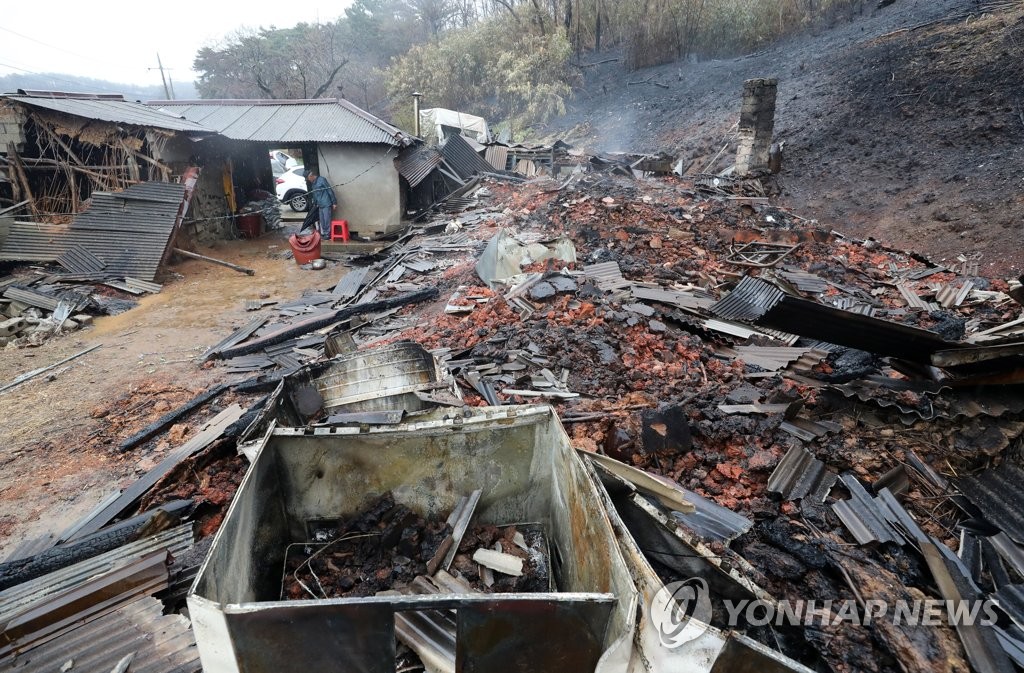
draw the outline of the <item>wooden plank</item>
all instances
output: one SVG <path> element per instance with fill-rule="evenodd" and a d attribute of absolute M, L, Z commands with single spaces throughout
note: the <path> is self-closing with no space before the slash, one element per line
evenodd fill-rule
<path fill-rule="evenodd" d="M 106 525 L 132 505 L 160 480 L 182 461 L 199 452 L 221 436 L 226 429 L 244 415 L 244 411 L 238 404 L 233 404 L 206 423 L 194 437 L 177 449 L 173 451 L 162 461 L 121 493 L 115 500 L 98 512 L 75 533 L 69 540 L 78 539 L 94 532 Z"/>

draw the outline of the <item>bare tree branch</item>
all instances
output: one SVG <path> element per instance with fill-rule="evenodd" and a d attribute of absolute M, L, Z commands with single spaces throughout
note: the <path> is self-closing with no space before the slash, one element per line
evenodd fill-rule
<path fill-rule="evenodd" d="M 326 82 L 315 91 L 312 98 L 319 98 L 331 85 L 337 75 L 348 62 L 348 59 L 343 59 L 341 63 L 336 67 L 333 70 L 330 74 Z"/>

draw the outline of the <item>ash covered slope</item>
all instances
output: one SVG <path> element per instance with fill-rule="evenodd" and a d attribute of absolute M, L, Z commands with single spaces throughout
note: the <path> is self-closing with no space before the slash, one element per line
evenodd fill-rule
<path fill-rule="evenodd" d="M 586 81 L 568 115 L 552 125 L 551 133 L 592 150 L 668 151 L 701 168 L 729 140 L 734 140 L 743 80 L 755 77 L 779 77 L 775 136 L 786 141 L 785 160 L 780 178 L 781 201 L 826 224 L 862 236 L 874 236 L 897 247 L 914 248 L 938 260 L 980 251 L 983 268 L 997 275 L 1018 275 L 1022 270 L 1021 220 L 1024 213 L 1024 122 L 1021 59 L 1024 54 L 1024 5 L 1006 2 L 900 0 L 888 7 L 840 23 L 832 28 L 794 38 L 747 57 L 690 64 L 680 62 L 629 73 L 617 62 L 585 69 Z M 631 84 L 649 79 L 667 85 Z"/>

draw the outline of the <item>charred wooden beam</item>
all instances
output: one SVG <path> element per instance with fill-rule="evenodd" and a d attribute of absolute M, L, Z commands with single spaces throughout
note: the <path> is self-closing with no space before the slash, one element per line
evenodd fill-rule
<path fill-rule="evenodd" d="M 378 301 L 350 306 L 332 312 L 322 317 L 312 318 L 297 324 L 284 326 L 275 332 L 241 345 L 221 351 L 220 358 L 228 359 L 256 352 L 273 345 L 360 314 L 376 313 L 394 308 L 436 299 L 440 293 L 436 287 L 421 290 Z"/>
<path fill-rule="evenodd" d="M 218 396 L 231 386 L 228 384 L 219 384 L 198 395 L 188 402 L 158 419 L 121 443 L 117 450 L 125 452 L 150 439 L 158 434 L 192 411 Z"/>
<path fill-rule="evenodd" d="M 156 532 L 150 524 L 157 519 L 176 522 L 194 505 L 193 500 L 176 500 L 126 520 L 99 530 L 75 542 L 57 546 L 30 557 L 0 564 L 0 590 L 4 590 L 101 554 Z"/>

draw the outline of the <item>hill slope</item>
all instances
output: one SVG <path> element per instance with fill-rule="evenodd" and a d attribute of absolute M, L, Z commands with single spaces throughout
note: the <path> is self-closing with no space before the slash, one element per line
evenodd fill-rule
<path fill-rule="evenodd" d="M 669 151 L 702 166 L 733 136 L 744 79 L 776 76 L 779 80 L 775 136 L 786 141 L 784 168 L 778 178 L 780 202 L 841 231 L 917 250 L 941 261 L 962 254 L 982 254 L 982 270 L 989 275 L 1019 275 L 1024 268 L 1024 110 L 1024 69 L 1024 4 L 1013 2 L 978 3 L 971 0 L 899 0 L 893 5 L 817 33 L 799 36 L 759 53 L 733 60 L 670 64 L 627 74 L 618 62 L 587 68 L 585 85 L 566 116 L 549 130 L 591 150 Z"/>

